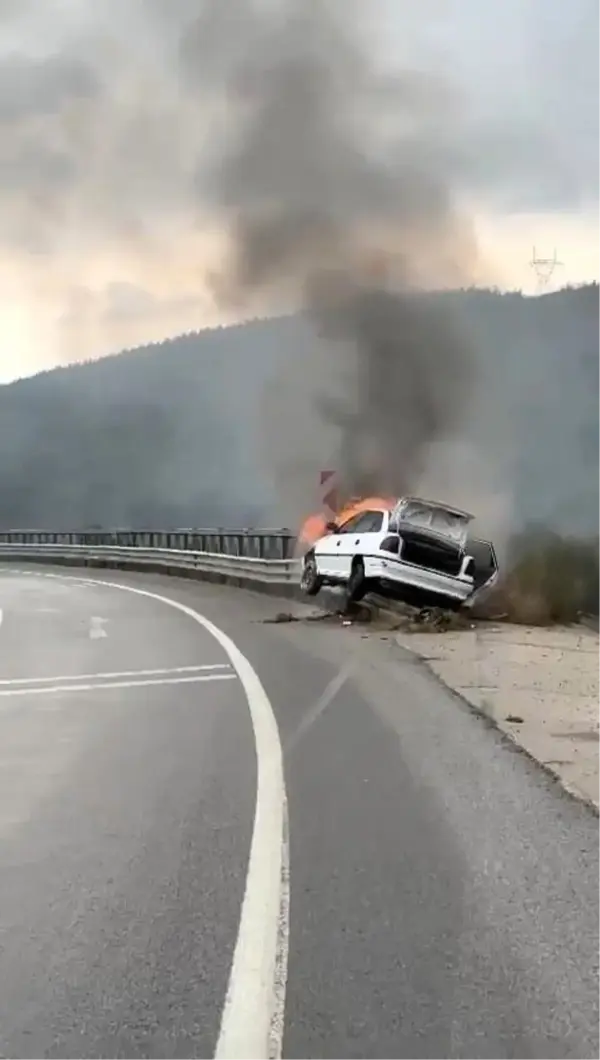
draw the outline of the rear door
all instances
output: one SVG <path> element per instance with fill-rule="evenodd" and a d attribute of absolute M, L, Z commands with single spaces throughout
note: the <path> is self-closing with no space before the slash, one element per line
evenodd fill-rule
<path fill-rule="evenodd" d="M 470 537 L 466 546 L 466 552 L 473 557 L 475 566 L 474 577 L 474 590 L 478 592 L 495 581 L 498 574 L 498 562 L 494 546 L 491 542 Z"/>
<path fill-rule="evenodd" d="M 359 513 L 351 518 L 341 525 L 337 533 L 332 534 L 322 543 L 325 547 L 325 552 L 320 560 L 319 565 L 326 574 L 325 565 L 327 565 L 327 575 L 339 580 L 343 579 L 346 566 L 350 569 L 351 560 L 346 564 L 344 558 L 347 551 L 350 547 L 350 538 L 364 513 Z"/>
<path fill-rule="evenodd" d="M 350 575 L 354 555 L 371 555 L 378 549 L 381 531 L 383 526 L 384 514 L 381 510 L 366 510 L 351 519 L 340 528 L 340 543 L 337 553 L 337 568 L 341 579 L 346 580 Z"/>

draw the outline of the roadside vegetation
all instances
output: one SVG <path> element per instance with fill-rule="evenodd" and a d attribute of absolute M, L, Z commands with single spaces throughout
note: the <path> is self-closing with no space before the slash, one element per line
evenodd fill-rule
<path fill-rule="evenodd" d="M 523 532 L 515 537 L 510 546 L 506 564 L 506 573 L 477 610 L 478 617 L 495 618 L 522 624 L 547 625 L 558 623 L 573 623 L 587 617 L 597 617 L 599 606 L 599 538 L 583 539 L 565 537 L 539 528 Z"/>

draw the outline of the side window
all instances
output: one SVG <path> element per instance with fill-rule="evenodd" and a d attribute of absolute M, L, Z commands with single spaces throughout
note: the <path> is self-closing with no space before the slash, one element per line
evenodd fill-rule
<path fill-rule="evenodd" d="M 357 529 L 365 513 L 359 513 L 340 526 L 339 531 L 340 534 L 352 533 Z"/>
<path fill-rule="evenodd" d="M 378 532 L 382 530 L 383 526 L 383 513 L 379 511 L 376 511 L 369 513 L 371 517 L 371 522 L 368 528 L 365 527 L 362 532 Z"/>
<path fill-rule="evenodd" d="M 383 521 L 383 513 L 379 511 L 365 511 L 350 519 L 340 530 L 341 533 L 364 533 L 377 532 L 382 529 Z"/>

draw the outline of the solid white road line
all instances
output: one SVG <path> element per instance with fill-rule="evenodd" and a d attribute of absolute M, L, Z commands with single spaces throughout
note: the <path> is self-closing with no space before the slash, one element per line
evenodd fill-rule
<path fill-rule="evenodd" d="M 143 678 L 151 676 L 166 676 L 178 674 L 210 671 L 227 670 L 231 669 L 230 663 L 220 663 L 157 669 L 110 672 L 101 672 L 71 675 L 60 675 L 43 677 L 0 679 L 0 686 L 23 685 L 53 683 L 72 681 L 99 681 L 113 679 L 136 678 Z"/>
<path fill-rule="evenodd" d="M 59 685 L 38 685 L 34 687 L 25 687 L 0 689 L 0 697 L 30 696 L 32 695 L 95 691 L 111 689 L 129 689 L 139 687 L 147 687 L 220 681 L 225 680 L 237 680 L 239 676 L 235 673 L 216 673 L 212 674 L 170 678 L 161 678 L 145 680 L 132 680 L 95 683 Z"/>
<path fill-rule="evenodd" d="M 285 1000 L 287 981 L 289 937 L 290 893 L 290 868 L 288 802 L 284 802 L 280 902 L 279 923 L 277 939 L 276 959 L 273 989 L 273 999 L 268 1049 L 265 1055 L 270 1060 L 281 1060 L 285 1014 Z"/>
<path fill-rule="evenodd" d="M 0 609 L 0 625 L 2 625 L 3 619 L 3 612 L 1 608 Z"/>
<path fill-rule="evenodd" d="M 246 695 L 254 733 L 257 764 L 257 786 L 253 829 L 238 934 L 215 1054 L 216 1060 L 278 1060 L 281 1054 L 289 940 L 289 842 L 286 824 L 287 808 L 281 743 L 273 708 L 254 668 L 229 636 L 206 617 L 177 600 L 129 585 L 68 575 L 36 572 L 38 576 L 97 587 L 102 586 L 145 597 L 180 611 L 204 628 L 222 647 L 238 675 Z"/>

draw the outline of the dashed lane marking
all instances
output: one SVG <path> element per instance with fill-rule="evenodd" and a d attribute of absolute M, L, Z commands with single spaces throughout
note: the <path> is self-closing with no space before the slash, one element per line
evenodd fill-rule
<path fill-rule="evenodd" d="M 0 686 L 26 685 L 53 683 L 61 683 L 70 681 L 89 682 L 94 681 L 129 679 L 152 677 L 161 677 L 174 675 L 210 671 L 231 670 L 231 663 L 219 663 L 215 664 L 194 665 L 157 669 L 148 669 L 110 672 L 100 672 L 70 675 L 55 675 L 43 677 L 22 677 L 6 679 L 0 679 Z"/>
<path fill-rule="evenodd" d="M 30 696 L 35 695 L 95 691 L 117 689 L 129 689 L 139 687 L 147 687 L 213 682 L 227 680 L 238 680 L 237 675 L 234 672 L 169 678 L 160 678 L 145 680 L 109 681 L 95 683 L 35 686 L 4 689 L 0 689 L 0 697 Z"/>

